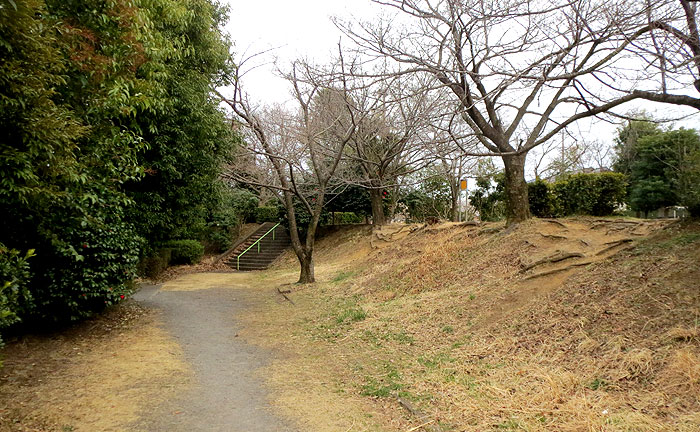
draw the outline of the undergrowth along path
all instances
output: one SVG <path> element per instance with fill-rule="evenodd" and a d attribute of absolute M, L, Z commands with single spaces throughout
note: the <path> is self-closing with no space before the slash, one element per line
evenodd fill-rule
<path fill-rule="evenodd" d="M 242 290 L 232 290 L 224 287 L 194 290 L 165 291 L 154 285 L 145 285 L 133 298 L 142 305 L 162 311 L 166 328 L 180 345 L 195 374 L 194 385 L 185 392 L 144 417 L 133 429 L 154 432 L 202 431 L 213 432 L 265 432 L 269 431 L 290 432 L 294 430 L 273 412 L 269 406 L 266 392 L 254 372 L 269 360 L 271 354 L 254 347 L 237 337 L 240 326 L 234 318 L 245 309 L 251 294 Z"/>

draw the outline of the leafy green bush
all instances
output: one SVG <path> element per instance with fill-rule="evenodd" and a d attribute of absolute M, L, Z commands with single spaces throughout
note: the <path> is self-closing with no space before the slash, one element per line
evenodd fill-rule
<path fill-rule="evenodd" d="M 530 211 L 533 216 L 540 217 L 554 217 L 556 210 L 556 205 L 555 198 L 552 192 L 551 184 L 541 179 L 536 179 L 535 181 L 528 184 L 528 194 Z"/>
<path fill-rule="evenodd" d="M 220 189 L 220 198 L 216 207 L 212 210 L 207 229 L 204 234 L 203 239 L 206 245 L 205 250 L 208 252 L 213 252 L 217 253 L 226 250 L 232 245 L 233 239 L 238 231 L 237 228 L 247 220 L 255 217 L 255 211 L 258 207 L 259 198 L 251 192 L 243 189 L 231 189 L 225 186 Z"/>
<path fill-rule="evenodd" d="M 232 208 L 238 223 L 242 224 L 249 220 L 256 215 L 256 210 L 259 204 L 259 198 L 255 194 L 248 190 L 242 189 L 235 189 L 227 192 L 227 203 Z"/>
<path fill-rule="evenodd" d="M 220 80 L 228 70 L 229 45 L 218 29 L 225 18 L 224 10 L 207 0 L 145 2 L 37 0 L 10 1 L 0 14 L 0 113 L 0 133 L 3 147 L 0 162 L 0 211 L 3 215 L 0 240 L 9 250 L 37 250 L 37 256 L 28 261 L 29 269 L 7 251 L 0 260 L 3 273 L 22 266 L 30 280 L 32 300 L 16 312 L 16 317 L 0 312 L 6 320 L 17 319 L 34 324 L 81 319 L 127 297 L 139 258 L 144 254 L 144 237 L 148 248 L 170 238 L 202 238 L 219 200 L 217 181 L 237 139 L 216 101 L 210 97 L 211 84 Z M 0 280 L 1 295 L 7 296 L 13 287 Z M 14 300 L 3 297 L 3 304 Z"/>
<path fill-rule="evenodd" d="M 257 223 L 272 222 L 277 222 L 280 220 L 279 215 L 279 211 L 278 207 L 269 206 L 267 207 L 258 207 L 255 212 L 255 219 Z"/>
<path fill-rule="evenodd" d="M 231 247 L 233 241 L 232 238 L 234 234 L 231 228 L 224 226 L 217 226 L 215 225 L 210 227 L 205 236 L 204 242 L 206 246 L 205 249 L 208 253 L 219 253 L 224 251 Z"/>
<path fill-rule="evenodd" d="M 364 217 L 361 216 L 353 212 L 335 212 L 333 214 L 334 220 L 334 224 L 341 224 L 339 225 L 348 224 L 359 224 L 364 222 Z"/>
<path fill-rule="evenodd" d="M 576 174 L 555 183 L 553 189 L 558 207 L 558 215 L 564 215 L 581 214 L 599 216 L 604 216 L 613 214 L 617 207 L 624 203 L 626 196 L 627 181 L 625 175 L 618 173 L 602 173 Z"/>
<path fill-rule="evenodd" d="M 172 249 L 168 248 L 162 248 L 152 255 L 145 258 L 139 263 L 139 274 L 143 275 L 150 278 L 158 278 L 168 266 L 172 258 Z"/>
<path fill-rule="evenodd" d="M 23 321 L 72 321 L 84 318 L 126 298 L 132 290 L 131 281 L 135 275 L 143 240 L 136 235 L 131 225 L 122 221 L 123 210 L 118 203 L 118 197 L 106 195 L 98 196 L 100 203 L 89 210 L 91 216 L 81 216 L 84 204 L 75 209 L 70 207 L 73 200 L 67 198 L 68 203 L 52 208 L 58 210 L 54 215 L 45 215 L 34 233 L 28 226 L 23 232 L 36 246 L 37 256 L 31 262 L 32 279 L 30 284 L 33 300 L 31 309 L 24 311 Z"/>
<path fill-rule="evenodd" d="M 585 215 L 604 216 L 613 214 L 617 208 L 623 204 L 626 196 L 626 189 L 627 185 L 626 176 L 618 173 L 583 173 L 567 177 L 552 184 L 539 179 L 528 184 L 529 204 L 532 215 L 539 217 L 556 217 L 576 214 Z"/>
<path fill-rule="evenodd" d="M 492 176 L 485 176 L 477 179 L 477 188 L 473 190 L 469 197 L 469 203 L 477 210 L 482 221 L 495 221 L 505 219 L 506 211 L 505 201 L 506 197 L 505 186 L 505 175 L 502 171 Z"/>
<path fill-rule="evenodd" d="M 31 276 L 28 259 L 34 256 L 34 251 L 30 250 L 22 256 L 20 252 L 16 250 L 7 248 L 0 242 L 0 330 L 20 321 L 20 312 L 27 304 L 31 302 L 31 296 L 27 287 Z M 2 345 L 2 339 L 0 335 L 0 348 Z"/>
<path fill-rule="evenodd" d="M 700 207 L 700 136 L 696 131 L 682 128 L 658 133 L 640 138 L 636 148 L 637 152 L 630 164 L 630 203 L 633 210 L 640 211 L 647 213 L 662 207 L 674 205 L 682 205 L 687 207 L 691 215 L 699 216 Z"/>
<path fill-rule="evenodd" d="M 337 194 L 333 193 L 326 194 L 324 209 L 329 212 L 352 212 L 360 216 L 371 215 L 372 211 L 369 190 L 363 187 L 355 185 L 350 185 Z"/>
<path fill-rule="evenodd" d="M 198 240 L 172 240 L 164 244 L 162 248 L 171 250 L 171 257 L 170 262 L 174 264 L 197 264 L 201 259 L 204 252 L 204 247 Z"/>

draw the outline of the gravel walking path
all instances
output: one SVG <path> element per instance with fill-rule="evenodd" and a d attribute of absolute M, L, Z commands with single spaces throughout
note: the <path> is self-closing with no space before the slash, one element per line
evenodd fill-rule
<path fill-rule="evenodd" d="M 158 286 L 146 285 L 134 296 L 135 300 L 145 306 L 162 311 L 166 328 L 183 348 L 186 359 L 191 365 L 195 375 L 194 385 L 179 397 L 159 407 L 152 413 L 144 418 L 136 428 L 150 432 L 199 432 L 293 432 L 292 428 L 276 415 L 269 405 L 266 392 L 254 372 L 268 360 L 270 354 L 247 344 L 236 335 L 240 327 L 234 319 L 252 299 L 251 294 L 241 290 L 218 288 L 195 291 L 161 291 Z"/>

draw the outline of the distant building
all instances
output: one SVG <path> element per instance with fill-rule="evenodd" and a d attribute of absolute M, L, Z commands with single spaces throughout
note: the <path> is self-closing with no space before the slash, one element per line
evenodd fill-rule
<path fill-rule="evenodd" d="M 686 207 L 680 206 L 669 206 L 660 208 L 653 212 L 650 211 L 649 218 L 668 218 L 675 219 L 688 217 L 689 213 Z"/>

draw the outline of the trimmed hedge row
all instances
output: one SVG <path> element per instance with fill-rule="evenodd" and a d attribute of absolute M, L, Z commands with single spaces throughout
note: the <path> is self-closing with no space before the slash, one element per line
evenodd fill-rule
<path fill-rule="evenodd" d="M 163 244 L 156 252 L 142 260 L 140 264 L 139 273 L 151 278 L 157 278 L 170 264 L 196 264 L 200 261 L 204 253 L 204 248 L 203 244 L 196 240 L 172 240 Z"/>
<path fill-rule="evenodd" d="M 272 206 L 264 206 L 255 208 L 255 223 L 275 222 L 279 222 L 280 220 L 279 208 Z"/>
<path fill-rule="evenodd" d="M 624 174 L 609 172 L 605 173 L 575 174 L 554 183 L 549 183 L 539 179 L 528 184 L 530 210 L 533 216 L 542 217 L 559 217 L 571 215 L 584 215 L 603 216 L 612 215 L 616 209 L 624 204 L 626 197 L 627 180 Z"/>
<path fill-rule="evenodd" d="M 195 264 L 200 261 L 204 253 L 204 247 L 198 240 L 172 240 L 167 242 L 163 246 L 164 249 L 170 249 L 170 264 Z"/>

